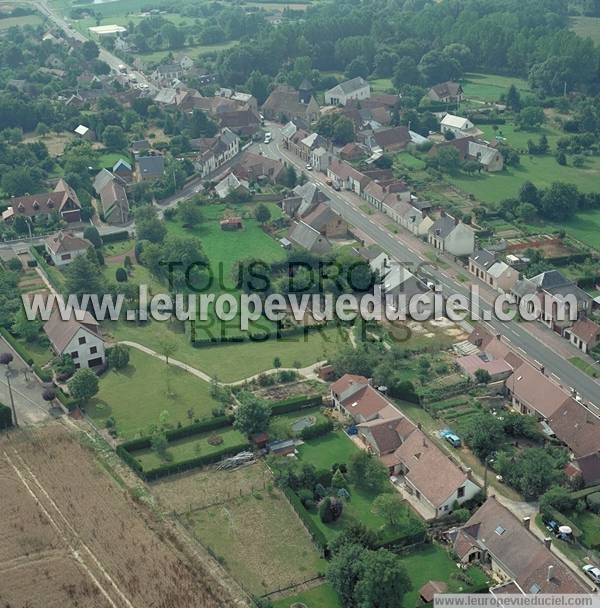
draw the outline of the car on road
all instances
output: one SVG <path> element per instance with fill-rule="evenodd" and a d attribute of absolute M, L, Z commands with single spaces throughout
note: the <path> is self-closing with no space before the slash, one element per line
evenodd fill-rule
<path fill-rule="evenodd" d="M 600 568 L 589 564 L 582 567 L 586 575 L 598 585 L 600 585 Z"/>
<path fill-rule="evenodd" d="M 272 134 L 270 132 L 266 132 L 264 138 L 264 144 L 268 144 L 271 143 L 272 138 Z"/>
<path fill-rule="evenodd" d="M 451 445 L 456 448 L 461 447 L 461 440 L 459 436 L 454 433 L 449 429 L 444 429 L 439 432 L 440 438 L 444 439 Z"/>
<path fill-rule="evenodd" d="M 308 162 L 305 166 L 306 170 L 311 171 L 312 171 L 313 168 L 311 164 L 309 163 Z"/>

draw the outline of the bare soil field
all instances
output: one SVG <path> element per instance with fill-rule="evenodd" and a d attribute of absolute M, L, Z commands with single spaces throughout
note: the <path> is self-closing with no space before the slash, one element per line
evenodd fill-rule
<path fill-rule="evenodd" d="M 176 536 L 118 484 L 95 459 L 91 450 L 81 444 L 76 434 L 67 430 L 62 424 L 54 423 L 43 428 L 0 435 L 0 492 L 3 515 L 0 520 L 0 605 L 34 608 L 64 607 L 159 608 L 229 607 L 234 605 L 217 581 L 198 563 L 193 563 L 180 551 Z"/>
<path fill-rule="evenodd" d="M 255 393 L 268 400 L 277 401 L 300 395 L 306 395 L 318 393 L 326 393 L 328 389 L 328 385 L 324 383 L 312 380 L 308 380 L 286 384 L 279 384 L 267 387 L 259 387 L 254 390 Z"/>

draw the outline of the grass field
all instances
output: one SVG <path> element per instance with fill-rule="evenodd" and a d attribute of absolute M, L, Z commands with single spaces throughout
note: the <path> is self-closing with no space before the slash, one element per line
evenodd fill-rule
<path fill-rule="evenodd" d="M 314 577 L 327 566 L 325 561 L 320 558 L 305 529 L 280 490 L 272 489 L 248 495 L 219 506 L 193 512 L 184 518 L 186 525 L 194 534 L 243 585 L 254 594 L 261 595 Z"/>
<path fill-rule="evenodd" d="M 580 539 L 582 544 L 591 549 L 600 549 L 600 516 L 589 511 L 585 511 L 581 513 L 574 512 L 569 514 L 569 517 L 573 522 L 583 533 Z"/>
<path fill-rule="evenodd" d="M 581 192 L 593 192 L 599 190 L 600 176 L 600 157 L 588 158 L 583 168 L 575 168 L 570 164 L 566 166 L 560 166 L 554 157 L 549 155 L 541 156 L 522 155 L 520 161 L 520 167 L 510 167 L 500 172 L 491 174 L 483 173 L 471 176 L 461 173 L 447 176 L 447 181 L 469 194 L 473 194 L 476 199 L 485 202 L 496 202 L 506 198 L 516 197 L 522 184 L 526 181 L 531 181 L 538 187 L 547 187 L 556 181 L 576 184 Z"/>
<path fill-rule="evenodd" d="M 329 469 L 333 463 L 348 463 L 351 457 L 359 451 L 359 448 L 349 439 L 345 433 L 341 431 L 336 431 L 319 438 L 313 439 L 299 447 L 300 458 L 303 462 L 314 465 L 318 469 Z"/>
<path fill-rule="evenodd" d="M 224 428 L 169 442 L 167 452 L 169 458 L 168 463 L 177 463 L 217 452 L 223 449 L 243 445 L 246 441 L 244 435 L 231 427 Z M 165 464 L 166 460 L 151 449 L 143 449 L 132 453 L 146 471 Z M 220 437 L 223 442 L 215 446 L 208 441 L 216 436 Z"/>
<path fill-rule="evenodd" d="M 506 93 L 510 86 L 514 84 L 521 94 L 531 92 L 527 81 L 519 78 L 508 77 L 491 74 L 480 74 L 472 73 L 466 75 L 465 79 L 462 85 L 466 97 L 477 99 L 484 101 L 499 101 L 501 95 Z"/>
<path fill-rule="evenodd" d="M 571 22 L 571 29 L 578 35 L 585 38 L 588 37 L 592 39 L 596 45 L 600 44 L 600 18 L 596 17 L 589 17 L 579 16 L 577 17 L 572 17 Z"/>
<path fill-rule="evenodd" d="M 316 425 L 325 422 L 327 419 L 319 407 L 302 409 L 301 411 L 291 412 L 273 417 L 270 421 L 269 428 L 269 434 L 271 438 L 276 438 L 285 439 L 299 436 L 301 432 L 294 432 L 292 427 L 295 422 L 306 417 L 314 417 Z"/>
<path fill-rule="evenodd" d="M 394 91 L 394 87 L 390 78 L 382 78 L 380 79 L 374 79 L 370 80 L 371 89 L 372 93 L 378 93 L 385 92 Z"/>
<path fill-rule="evenodd" d="M 560 230 L 565 230 L 573 237 L 599 250 L 600 250 L 600 211 L 596 210 L 579 211 L 574 217 L 560 224 L 541 220 L 527 225 L 530 230 L 537 232 L 544 232 Z"/>
<path fill-rule="evenodd" d="M 402 558 L 402 562 L 412 583 L 412 590 L 404 596 L 402 603 L 403 608 L 415 608 L 421 605 L 421 601 L 419 597 L 419 589 L 430 580 L 445 581 L 448 585 L 448 592 L 452 593 L 476 591 L 485 592 L 487 579 L 484 572 L 479 568 L 471 567 L 465 571 L 458 570 L 455 563 L 444 549 L 435 544 L 426 546 L 422 549 L 415 551 Z M 464 582 L 458 578 L 459 573 L 462 577 L 465 573 L 470 579 L 470 583 Z"/>
<path fill-rule="evenodd" d="M 44 21 L 39 14 L 34 14 L 32 15 L 25 15 L 13 17 L 9 17 L 0 19 L 0 31 L 4 31 L 12 27 L 35 26 L 41 25 Z"/>
<path fill-rule="evenodd" d="M 298 604 L 304 605 L 307 608 L 342 608 L 341 602 L 337 594 L 329 584 L 325 583 L 302 593 L 277 600 L 273 602 L 273 608 L 289 608 Z"/>
<path fill-rule="evenodd" d="M 185 47 L 175 54 L 180 57 L 186 55 L 193 59 L 198 59 L 202 56 L 231 48 L 239 44 L 239 41 L 229 41 L 223 43 L 211 45 L 193 45 Z M 160 62 L 173 51 L 167 50 L 161 50 L 147 53 L 140 53 L 136 54 L 145 62 L 154 63 Z"/>
<path fill-rule="evenodd" d="M 86 413 L 101 427 L 109 416 L 115 417 L 117 431 L 122 439 L 130 438 L 139 433 L 146 434 L 149 426 L 158 423 L 160 414 L 165 410 L 169 412 L 169 423 L 175 425 L 179 422 L 186 424 L 190 423 L 186 413 L 193 408 L 194 418 L 210 417 L 212 410 L 218 403 L 211 397 L 208 384 L 185 371 L 172 366 L 167 367 L 165 362 L 131 348 L 130 353 L 130 362 L 127 368 L 117 371 L 111 369 L 101 377 L 99 394 L 86 406 Z M 167 382 L 171 388 L 168 392 Z"/>

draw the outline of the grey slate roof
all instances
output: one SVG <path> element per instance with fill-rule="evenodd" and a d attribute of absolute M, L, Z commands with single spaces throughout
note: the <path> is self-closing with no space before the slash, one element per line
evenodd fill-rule
<path fill-rule="evenodd" d="M 360 89 L 369 83 L 361 77 L 357 77 L 350 80 L 342 82 L 331 89 L 330 91 L 339 90 L 346 95 L 350 94 L 355 91 Z"/>
<path fill-rule="evenodd" d="M 489 269 L 493 265 L 496 260 L 494 254 L 484 249 L 477 249 L 470 257 L 478 266 L 482 268 Z"/>
<path fill-rule="evenodd" d="M 448 215 L 444 215 L 434 222 L 434 223 L 429 230 L 429 233 L 433 234 L 438 237 L 444 239 L 453 231 L 456 226 L 455 219 Z"/>
<path fill-rule="evenodd" d="M 165 160 L 163 156 L 158 155 L 154 156 L 137 157 L 138 172 L 144 177 L 150 176 L 157 177 L 163 176 Z"/>
<path fill-rule="evenodd" d="M 299 246 L 309 251 L 316 253 L 323 253 L 329 250 L 332 247 L 327 238 L 322 235 L 316 230 L 301 220 L 291 230 L 289 236 L 290 240 Z"/>

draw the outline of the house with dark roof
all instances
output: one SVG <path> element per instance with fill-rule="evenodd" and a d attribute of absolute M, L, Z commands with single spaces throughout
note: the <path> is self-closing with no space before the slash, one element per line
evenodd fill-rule
<path fill-rule="evenodd" d="M 325 103 L 328 105 L 338 105 L 345 106 L 351 100 L 361 100 L 368 99 L 371 94 L 370 84 L 361 77 L 357 77 L 350 80 L 342 82 L 325 92 Z"/>
<path fill-rule="evenodd" d="M 565 330 L 574 324 L 577 319 L 586 317 L 592 309 L 593 298 L 558 270 L 549 270 L 530 278 L 524 278 L 516 282 L 511 291 L 519 304 L 525 296 L 537 296 L 541 312 L 538 319 L 553 331 L 565 335 Z M 534 312 L 537 302 L 529 301 L 527 305 L 528 312 Z"/>
<path fill-rule="evenodd" d="M 564 471 L 567 476 L 571 481 L 575 482 L 580 479 L 583 483 L 584 487 L 590 487 L 600 484 L 600 450 L 572 460 L 565 466 Z"/>
<path fill-rule="evenodd" d="M 30 218 L 34 221 L 45 221 L 53 214 L 58 214 L 60 218 L 69 223 L 81 221 L 81 204 L 74 190 L 61 177 L 52 192 L 15 197 L 8 200 L 9 205 L 2 215 L 2 219 L 6 222 L 11 222 L 15 217 L 20 216 Z"/>
<path fill-rule="evenodd" d="M 360 195 L 366 187 L 371 182 L 371 178 L 357 170 L 348 163 L 337 159 L 333 159 L 330 164 L 327 170 L 327 175 L 332 181 L 335 187 L 354 192 Z"/>
<path fill-rule="evenodd" d="M 468 265 L 469 272 L 491 287 L 500 291 L 506 292 L 510 292 L 519 278 L 519 273 L 505 262 L 496 259 L 496 254 L 482 248 L 478 248 L 469 256 Z"/>
<path fill-rule="evenodd" d="M 271 159 L 263 155 L 255 154 L 249 151 L 245 151 L 233 167 L 233 171 L 239 179 L 252 183 L 263 180 L 272 183 L 276 183 L 285 167 L 283 161 Z"/>
<path fill-rule="evenodd" d="M 220 167 L 235 157 L 240 152 L 240 140 L 239 136 L 229 129 L 225 128 L 214 138 L 205 138 L 200 141 L 200 150 L 194 162 L 195 169 L 205 178 L 215 171 Z"/>
<path fill-rule="evenodd" d="M 319 105 L 312 94 L 306 103 L 306 92 L 301 92 L 287 85 L 278 85 L 273 90 L 262 106 L 262 114 L 269 120 L 275 120 L 282 123 L 293 121 L 307 127 L 319 118 L 320 110 Z"/>
<path fill-rule="evenodd" d="M 127 183 L 131 182 L 133 177 L 133 171 L 132 166 L 129 162 L 122 158 L 121 158 L 112 166 L 112 174 L 118 177 L 122 180 Z"/>
<path fill-rule="evenodd" d="M 71 356 L 77 368 L 95 367 L 103 365 L 105 361 L 105 346 L 104 341 L 100 334 L 98 322 L 86 311 L 74 310 L 69 320 L 62 320 L 59 311 L 55 309 L 49 319 L 44 325 L 44 330 L 48 337 L 54 351 L 58 356 L 66 354 Z"/>
<path fill-rule="evenodd" d="M 600 420 L 596 414 L 582 404 L 573 399 L 569 398 L 548 418 L 548 424 L 558 439 L 568 446 L 575 457 L 579 458 L 600 452 Z"/>
<path fill-rule="evenodd" d="M 456 103 L 462 101 L 464 96 L 464 92 L 460 83 L 449 81 L 439 83 L 433 86 L 428 90 L 427 95 L 428 99 L 435 102 L 452 103 Z"/>
<path fill-rule="evenodd" d="M 61 231 L 50 236 L 45 240 L 44 244 L 46 252 L 52 260 L 55 266 L 59 267 L 67 265 L 74 259 L 80 255 L 85 254 L 92 245 L 88 240 L 78 237 L 71 232 Z"/>
<path fill-rule="evenodd" d="M 529 529 L 530 519 L 526 518 L 521 522 L 492 495 L 471 517 L 464 525 L 450 530 L 445 535 L 461 563 L 466 564 L 478 563 L 491 572 L 494 579 L 503 585 L 512 583 L 512 589 L 519 593 L 528 594 L 567 594 L 590 593 L 592 587 L 587 585 L 560 560 L 550 549 L 550 538 L 542 542 Z"/>
<path fill-rule="evenodd" d="M 429 229 L 428 234 L 428 242 L 435 248 L 442 252 L 447 252 L 455 256 L 467 256 L 473 253 L 475 246 L 475 234 L 474 229 L 444 212 L 443 212 L 439 219 L 436 220 Z"/>
<path fill-rule="evenodd" d="M 334 238 L 343 238 L 348 236 L 349 230 L 347 222 L 342 218 L 340 214 L 333 210 L 329 204 L 322 202 L 317 204 L 314 208 L 302 216 L 302 221 L 310 226 L 329 239 Z"/>
<path fill-rule="evenodd" d="M 220 127 L 229 129 L 241 137 L 250 137 L 256 133 L 260 128 L 261 124 L 261 120 L 257 112 L 249 108 L 243 108 L 225 112 L 219 114 L 218 119 Z"/>
<path fill-rule="evenodd" d="M 112 225 L 122 225 L 127 223 L 131 220 L 129 202 L 123 181 L 116 177 L 111 180 L 100 190 L 99 194 L 102 216 L 104 221 Z"/>
<path fill-rule="evenodd" d="M 435 156 L 443 147 L 451 147 L 457 150 L 460 160 L 465 161 L 474 161 L 480 164 L 480 170 L 484 170 L 488 172 L 497 172 L 502 170 L 504 166 L 504 159 L 500 151 L 486 142 L 478 139 L 474 136 L 465 136 L 438 143 L 429 152 L 429 156 Z"/>
<path fill-rule="evenodd" d="M 157 155 L 145 156 L 140 156 L 136 157 L 136 174 L 138 182 L 147 181 L 154 181 L 159 179 L 164 175 L 165 165 L 165 159 L 163 155 L 155 154 Z"/>
<path fill-rule="evenodd" d="M 286 198 L 282 202 L 282 209 L 289 217 L 301 217 L 321 203 L 329 202 L 329 198 L 318 185 L 312 182 L 306 182 L 305 184 L 296 186 L 292 191 L 292 195 Z"/>
<path fill-rule="evenodd" d="M 365 138 L 365 143 L 370 147 L 371 151 L 380 150 L 384 152 L 396 152 L 404 150 L 411 141 L 411 137 L 408 128 L 404 125 L 400 126 L 377 129 L 368 134 Z"/>
<path fill-rule="evenodd" d="M 289 240 L 297 246 L 315 254 L 321 255 L 331 250 L 332 246 L 328 238 L 320 233 L 320 232 L 305 222 L 301 220 L 293 224 L 288 235 Z"/>

